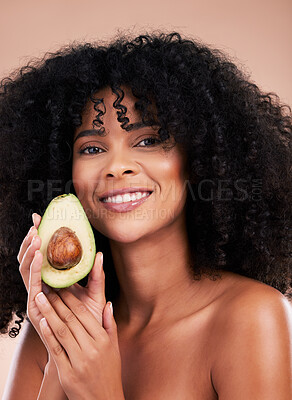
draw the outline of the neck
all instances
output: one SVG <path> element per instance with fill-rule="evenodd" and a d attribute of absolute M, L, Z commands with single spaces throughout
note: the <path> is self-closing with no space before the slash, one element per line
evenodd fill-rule
<path fill-rule="evenodd" d="M 144 237 L 131 243 L 110 242 L 113 259 L 120 286 L 120 296 L 115 307 L 115 315 L 117 323 L 130 327 L 142 328 L 157 321 L 164 320 L 173 315 L 178 315 L 180 310 L 185 310 L 186 304 L 194 293 L 194 285 L 199 282 L 193 280 L 189 265 L 190 261 L 190 252 L 185 224 L 183 220 L 178 227 L 177 223 L 148 237 Z"/>

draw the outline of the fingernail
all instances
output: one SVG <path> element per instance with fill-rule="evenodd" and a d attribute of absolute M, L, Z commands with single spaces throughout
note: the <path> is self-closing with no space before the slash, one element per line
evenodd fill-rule
<path fill-rule="evenodd" d="M 113 306 L 111 302 L 109 302 L 110 310 L 113 316 Z"/>
<path fill-rule="evenodd" d="M 40 322 L 44 328 L 48 328 L 48 324 L 46 318 L 42 318 Z"/>
<path fill-rule="evenodd" d="M 103 265 L 103 253 L 101 253 L 101 259 L 100 257 L 101 261 L 102 267 Z"/>
<path fill-rule="evenodd" d="M 35 221 L 34 222 L 35 214 L 35 213 L 32 214 L 32 218 L 33 224 Z"/>
<path fill-rule="evenodd" d="M 40 250 L 36 250 L 35 253 L 35 258 L 37 258 L 41 255 L 41 251 Z"/>
<path fill-rule="evenodd" d="M 45 304 L 47 300 L 46 297 L 43 292 L 40 292 L 36 297 L 36 298 L 41 304 Z"/>

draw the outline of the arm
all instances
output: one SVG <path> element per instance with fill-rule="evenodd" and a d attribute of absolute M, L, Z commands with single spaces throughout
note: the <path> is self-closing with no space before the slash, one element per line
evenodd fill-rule
<path fill-rule="evenodd" d="M 13 357 L 9 373 L 2 400 L 15 400 L 13 399 L 25 400 L 29 399 L 31 400 L 38 399 L 40 388 L 44 389 L 49 381 L 49 375 L 44 374 L 43 369 L 47 362 L 47 351 L 38 334 L 32 325 L 29 321 L 25 321 L 21 334 L 21 338 L 18 344 Z M 58 379 L 57 381 L 58 385 L 56 385 L 56 381 L 54 379 L 55 384 L 49 389 L 50 399 L 59 400 L 65 400 L 66 397 L 60 395 L 60 384 Z"/>
<path fill-rule="evenodd" d="M 42 383 L 37 400 L 52 400 L 50 399 L 59 400 L 66 400 L 68 399 L 63 390 L 60 384 L 59 378 L 56 367 L 54 362 L 49 362 L 46 366 Z"/>
<path fill-rule="evenodd" d="M 242 295 L 230 301 L 217 329 L 220 334 L 219 339 L 216 344 L 217 348 L 212 372 L 212 382 L 220 400 L 244 400 L 248 399 L 259 400 L 290 400 L 292 396 L 291 378 L 292 374 L 292 327 L 291 306 L 285 297 L 275 290 L 269 287 L 261 287 L 259 291 Z"/>

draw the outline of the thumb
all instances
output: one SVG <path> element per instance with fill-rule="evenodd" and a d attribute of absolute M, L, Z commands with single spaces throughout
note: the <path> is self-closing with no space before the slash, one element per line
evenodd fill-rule
<path fill-rule="evenodd" d="M 117 330 L 117 325 L 114 318 L 113 314 L 113 310 L 112 303 L 108 301 L 104 309 L 103 316 L 103 326 L 107 333 L 112 343 L 112 344 L 118 352 L 119 353 L 118 335 Z"/>

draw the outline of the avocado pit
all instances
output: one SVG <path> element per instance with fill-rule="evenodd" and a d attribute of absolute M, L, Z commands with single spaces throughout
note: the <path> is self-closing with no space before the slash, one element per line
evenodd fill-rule
<path fill-rule="evenodd" d="M 55 231 L 50 240 L 47 247 L 47 259 L 50 265 L 54 268 L 59 270 L 68 269 L 72 268 L 80 262 L 82 255 L 82 247 L 80 242 L 77 236 L 74 231 L 67 227 L 62 227 Z"/>

